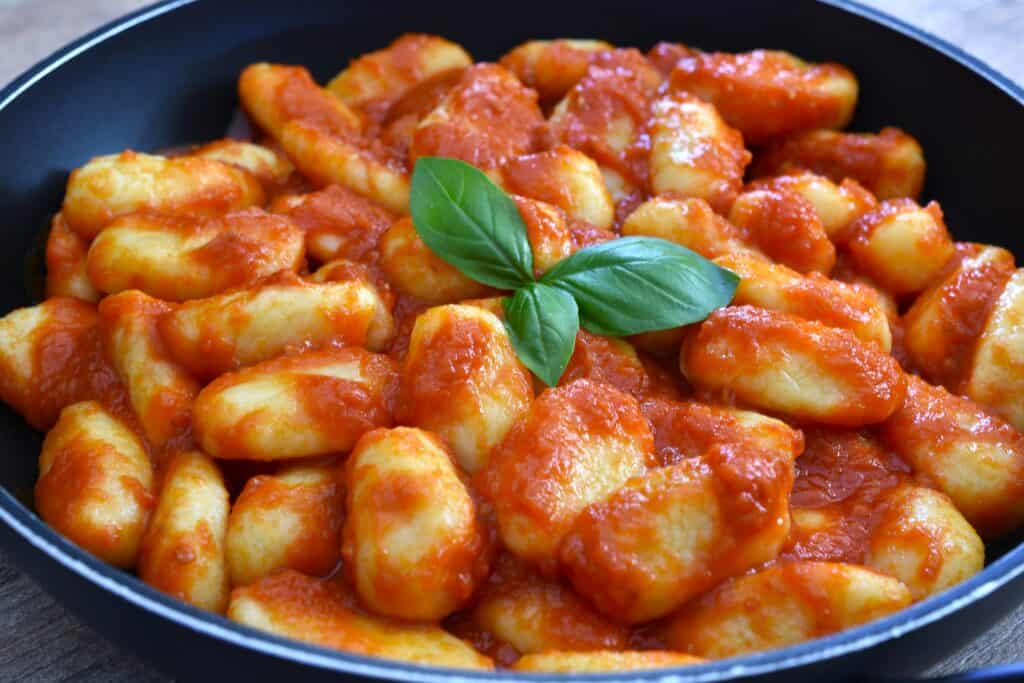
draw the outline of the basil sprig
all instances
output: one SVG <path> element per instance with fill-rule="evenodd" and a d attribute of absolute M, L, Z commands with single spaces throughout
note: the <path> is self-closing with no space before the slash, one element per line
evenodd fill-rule
<path fill-rule="evenodd" d="M 537 281 L 533 276 L 533 257 L 525 226 L 514 201 L 476 168 L 454 158 L 424 157 L 417 160 L 411 182 L 410 210 L 418 235 L 434 253 L 472 279 L 494 287 L 515 291 L 503 300 L 505 324 L 517 354 L 525 366 L 551 387 L 557 384 L 573 352 L 579 326 L 604 336 L 622 336 L 675 327 L 699 321 L 731 301 L 740 278 L 684 247 L 660 239 L 644 237 L 621 238 L 582 249 L 556 264 Z"/>

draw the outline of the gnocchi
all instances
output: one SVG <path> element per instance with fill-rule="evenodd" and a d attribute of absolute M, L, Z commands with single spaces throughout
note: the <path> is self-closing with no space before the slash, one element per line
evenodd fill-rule
<path fill-rule="evenodd" d="M 222 459 L 273 460 L 320 456 L 350 450 L 363 433 L 375 427 L 391 425 L 392 408 L 397 382 L 397 373 L 393 360 L 355 347 L 337 349 L 276 358 L 222 376 L 202 389 L 195 399 L 192 424 L 196 439 L 206 453 Z"/>
<path fill-rule="evenodd" d="M 493 63 L 475 62 L 463 47 L 440 36 L 413 33 L 367 55 L 345 55 L 326 84 L 302 66 L 257 62 L 238 74 L 239 113 L 228 137 L 154 152 L 99 153 L 72 172 L 46 238 L 46 300 L 0 316 L 0 398 L 45 435 L 39 455 L 34 507 L 43 520 L 86 551 L 184 602 L 262 631 L 360 655 L 464 669 L 577 674 L 680 667 L 799 643 L 881 618 L 969 579 L 985 567 L 986 544 L 1024 527 L 1023 270 L 1002 247 L 953 241 L 938 203 L 921 195 L 927 165 L 920 144 L 905 131 L 848 132 L 860 85 L 847 68 L 768 49 L 730 55 L 662 42 L 647 52 L 586 37 L 526 41 Z M 413 170 L 420 159 L 439 155 L 475 165 L 515 207 L 523 228 L 515 279 L 573 290 L 580 326 L 547 318 L 543 287 L 535 286 L 540 312 L 507 306 L 511 292 L 482 284 L 426 245 L 411 214 Z M 585 268 L 565 283 L 565 267 L 607 269 L 624 296 L 641 271 L 598 262 L 614 250 L 579 251 L 622 238 L 661 238 L 677 256 L 736 275 L 735 292 L 701 321 L 621 337 L 598 333 L 604 296 L 589 293 Z M 524 334 L 520 318 L 533 314 L 544 333 Z M 569 358 L 558 376 L 544 365 Z"/>
<path fill-rule="evenodd" d="M 389 430 L 375 430 L 361 437 L 346 465 L 347 510 L 342 553 L 352 583 L 364 604 L 380 614 L 413 621 L 438 621 L 468 601 L 489 568 L 487 531 L 477 511 L 477 506 L 450 454 L 439 438 L 422 430 L 400 427 Z"/>
<path fill-rule="evenodd" d="M 240 169 L 213 159 L 201 157 L 185 157 L 169 158 L 129 151 L 115 155 L 97 157 L 71 174 L 68 183 L 62 213 L 70 228 L 85 239 L 93 239 L 116 218 L 139 212 L 153 212 L 210 217 L 262 204 L 265 196 L 262 186 L 255 177 Z"/>
<path fill-rule="evenodd" d="M 273 474 L 256 475 L 248 479 L 231 508 L 225 536 L 225 553 L 232 586 L 246 586 L 281 569 L 291 569 L 310 576 L 326 576 L 334 570 L 340 560 L 342 524 L 344 520 L 343 479 L 335 466 L 328 464 L 296 464 L 285 467 Z"/>
<path fill-rule="evenodd" d="M 151 296 L 169 301 L 179 301 L 210 296 L 234 287 L 247 284 L 282 270 L 298 270 L 305 258 L 302 232 L 287 219 L 268 214 L 258 208 L 202 220 L 164 214 L 132 214 L 113 221 L 92 243 L 88 252 L 86 264 L 89 279 L 97 289 L 110 295 L 135 288 Z"/>

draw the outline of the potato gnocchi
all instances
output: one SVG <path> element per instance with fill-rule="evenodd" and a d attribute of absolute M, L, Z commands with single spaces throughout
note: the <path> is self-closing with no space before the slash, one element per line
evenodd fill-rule
<path fill-rule="evenodd" d="M 438 36 L 408 33 L 382 49 L 338 63 L 326 84 L 298 65 L 254 63 L 239 74 L 238 97 L 253 134 L 158 152 L 103 150 L 73 171 L 46 240 L 46 300 L 0 317 L 0 398 L 44 437 L 34 504 L 41 518 L 78 546 L 178 599 L 263 631 L 361 655 L 465 669 L 574 674 L 688 666 L 819 638 L 888 615 L 964 581 L 984 568 L 985 544 L 1024 526 L 1024 275 L 1005 248 L 955 241 L 938 202 L 924 196 L 925 160 L 921 145 L 903 129 L 847 132 L 860 89 L 850 69 L 773 50 L 722 54 L 666 41 L 647 52 L 584 37 L 527 41 L 491 62 L 476 62 L 462 46 Z M 623 237 L 660 238 L 693 251 L 740 277 L 733 301 L 698 323 L 618 339 L 581 329 L 561 380 L 549 388 L 520 361 L 505 323 L 504 293 L 473 280 L 428 248 L 409 215 L 412 166 L 428 156 L 455 157 L 479 168 L 511 197 L 525 227 L 537 278 L 580 250 Z"/>

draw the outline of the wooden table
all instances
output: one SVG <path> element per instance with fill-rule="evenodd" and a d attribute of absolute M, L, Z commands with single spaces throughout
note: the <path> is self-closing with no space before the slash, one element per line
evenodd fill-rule
<path fill-rule="evenodd" d="M 143 683 L 168 679 L 96 634 L 45 594 L 32 580 L 20 573 L 0 554 L 0 681 L 42 682 L 71 680 L 85 682 L 128 680 Z M 1024 82 L 1024 0 L 868 0 L 867 4 L 878 6 L 967 50 L 1019 82 Z M 0 0 L 0 83 L 4 83 L 64 43 L 121 14 L 149 3 L 133 0 Z M 978 640 L 951 656 L 933 670 L 936 674 L 1024 659 L 1024 605 Z"/>

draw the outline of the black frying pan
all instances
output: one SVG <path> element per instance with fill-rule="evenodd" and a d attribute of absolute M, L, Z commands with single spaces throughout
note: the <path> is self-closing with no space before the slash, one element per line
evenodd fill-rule
<path fill-rule="evenodd" d="M 877 12 L 844 0 L 779 2 L 654 0 L 562 2 L 529 0 L 458 7 L 418 0 L 360 2 L 171 0 L 118 20 L 56 53 L 0 92 L 0 204 L 7 233 L 0 259 L 0 313 L 30 303 L 25 261 L 42 222 L 60 203 L 68 171 L 94 155 L 127 149 L 154 150 L 222 136 L 236 104 L 235 81 L 242 67 L 257 60 L 305 64 L 323 81 L 355 55 L 381 47 L 406 30 L 439 33 L 464 45 L 478 59 L 492 59 L 526 38 L 581 36 L 645 48 L 659 40 L 677 40 L 710 49 L 784 48 L 812 60 L 837 60 L 857 72 L 862 90 L 854 129 L 875 130 L 889 123 L 902 126 L 922 141 L 929 165 L 925 197 L 939 199 L 956 238 L 1000 244 L 1022 256 L 1020 166 L 1024 157 L 1024 90 L 950 45 Z M 29 508 L 41 438 L 9 410 L 0 409 L 0 545 L 29 574 L 102 633 L 182 679 L 213 676 L 257 680 L 299 676 L 305 681 L 369 678 L 438 683 L 493 679 L 546 680 L 556 677 L 466 673 L 347 655 L 266 635 L 167 598 L 134 578 L 89 556 L 45 526 Z M 902 677 L 918 672 L 985 631 L 1024 599 L 1024 547 L 1019 536 L 988 548 L 990 565 L 971 580 L 893 616 L 849 631 L 787 649 L 684 669 L 579 677 L 660 682 L 745 680 L 778 681 L 861 680 L 865 675 Z M 981 671 L 958 680 L 1018 680 L 1024 668 Z"/>

